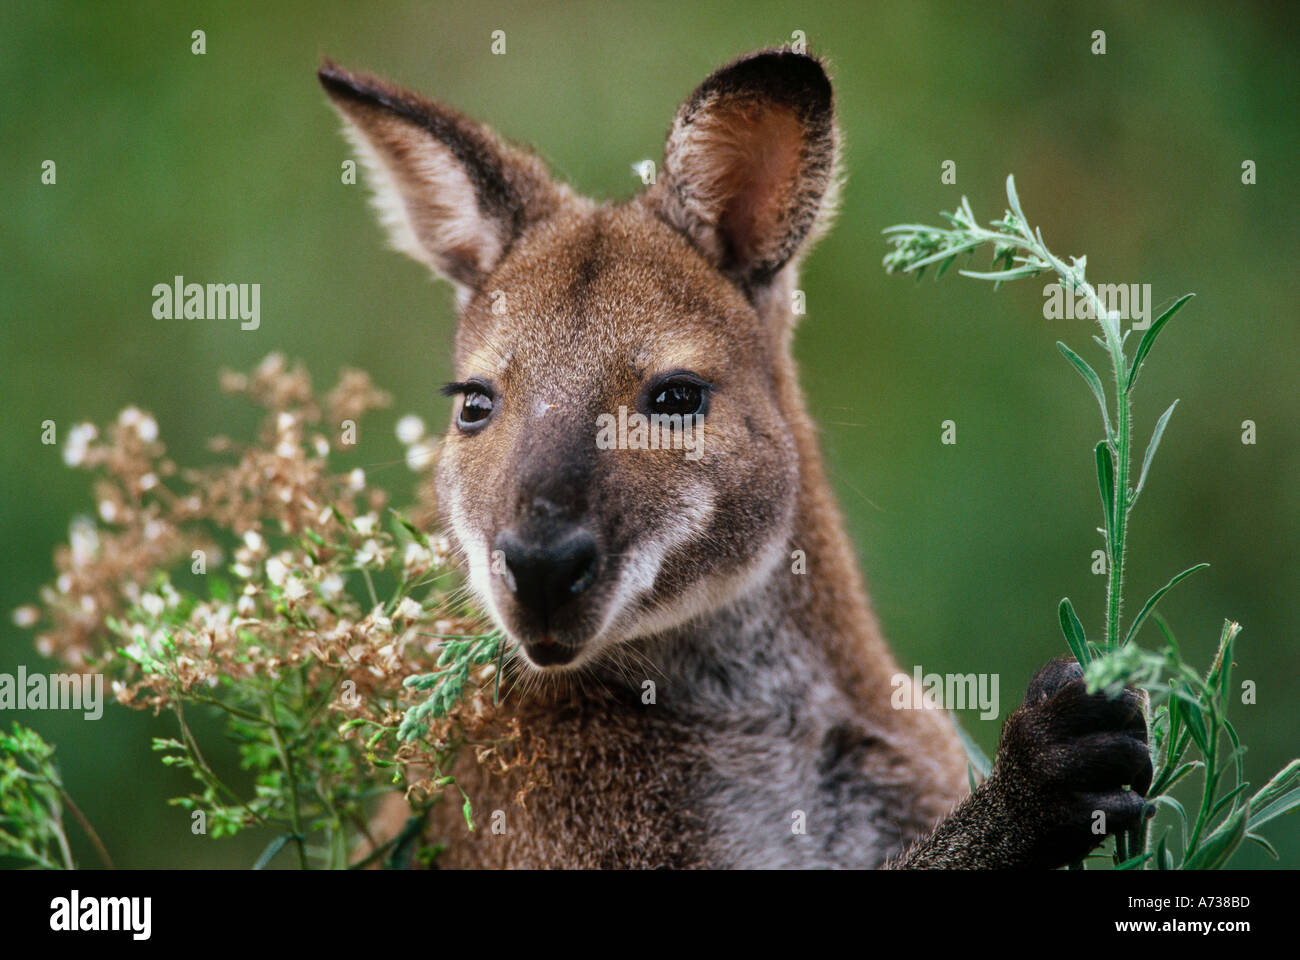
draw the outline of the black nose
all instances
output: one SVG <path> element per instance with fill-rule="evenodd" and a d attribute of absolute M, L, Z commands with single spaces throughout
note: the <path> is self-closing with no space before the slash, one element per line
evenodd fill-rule
<path fill-rule="evenodd" d="M 519 604 L 546 619 L 587 588 L 594 578 L 598 552 L 594 537 L 584 530 L 573 530 L 556 538 L 540 541 L 524 539 L 508 529 L 497 536 L 493 548 L 502 552 L 509 575 L 507 581 Z"/>

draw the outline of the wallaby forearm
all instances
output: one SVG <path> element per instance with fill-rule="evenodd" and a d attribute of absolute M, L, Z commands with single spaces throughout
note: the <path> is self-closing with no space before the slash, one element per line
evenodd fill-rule
<path fill-rule="evenodd" d="M 1014 861 L 1009 862 L 1007 846 L 997 835 L 998 820 L 992 815 L 993 808 L 984 784 L 964 800 L 927 835 L 915 841 L 901 853 L 882 865 L 882 869 L 974 869 L 1017 865 Z"/>

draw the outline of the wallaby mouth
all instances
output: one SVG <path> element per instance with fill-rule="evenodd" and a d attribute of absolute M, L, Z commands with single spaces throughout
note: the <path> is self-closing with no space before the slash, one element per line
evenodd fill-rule
<path fill-rule="evenodd" d="M 563 666 L 572 662 L 579 652 L 579 646 L 557 642 L 551 634 L 545 634 L 541 640 L 524 644 L 524 650 L 528 658 L 535 666 L 542 667 Z"/>
<path fill-rule="evenodd" d="M 601 566 L 600 550 L 593 534 L 578 525 L 560 530 L 548 529 L 543 533 L 513 527 L 500 532 L 493 541 L 494 561 L 499 565 L 500 583 L 509 597 L 498 604 L 506 624 L 533 665 L 542 668 L 568 665 L 577 658 L 589 629 L 591 598 L 589 594 Z"/>

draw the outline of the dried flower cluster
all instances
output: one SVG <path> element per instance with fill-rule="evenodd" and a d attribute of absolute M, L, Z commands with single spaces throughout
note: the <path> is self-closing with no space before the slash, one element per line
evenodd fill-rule
<path fill-rule="evenodd" d="M 97 517 L 74 520 L 68 544 L 56 551 L 57 580 L 41 591 L 41 604 L 15 611 L 16 624 L 38 628 L 37 648 L 77 669 L 106 672 L 120 704 L 175 711 L 187 736 L 155 745 L 192 771 L 205 790 L 181 804 L 197 809 L 229 801 L 187 735 L 183 708 L 195 702 L 222 708 L 266 749 L 252 759 L 285 778 L 283 796 L 265 789 L 252 801 L 232 806 L 226 831 L 279 819 L 297 840 L 308 830 L 295 788 L 308 775 L 294 768 L 294 750 L 304 753 L 298 765 L 322 763 L 348 797 L 362 796 L 378 782 L 403 784 L 416 808 L 453 782 L 445 774 L 458 747 L 471 735 L 485 761 L 504 766 L 500 746 L 515 737 L 509 722 L 494 715 L 500 644 L 452 583 L 448 541 L 422 531 L 436 512 L 427 481 L 409 520 L 389 508 L 385 492 L 370 485 L 364 469 L 330 466 L 354 446 L 360 418 L 391 403 L 363 372 L 349 370 L 319 403 L 306 370 L 271 354 L 250 375 L 223 372 L 222 389 L 249 398 L 266 411 L 256 444 L 244 446 L 220 437 L 209 445 L 229 462 L 201 469 L 180 469 L 168 458 L 154 417 L 130 407 L 105 431 L 79 424 L 65 437 L 64 461 L 96 472 Z M 419 418 L 407 416 L 396 425 L 411 468 L 423 472 L 437 453 Z M 326 796 L 311 815 L 342 837 L 344 818 L 363 824 L 364 809 L 340 810 Z M 398 731 L 409 708 L 419 705 L 420 722 Z M 475 656 L 448 663 L 471 638 Z M 434 711 L 425 700 L 431 688 L 439 701 Z"/>

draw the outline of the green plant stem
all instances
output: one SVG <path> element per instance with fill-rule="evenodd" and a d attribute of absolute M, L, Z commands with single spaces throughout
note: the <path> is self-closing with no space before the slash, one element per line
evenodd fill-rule
<path fill-rule="evenodd" d="M 295 767 L 289 752 L 285 749 L 275 717 L 274 691 L 269 695 L 269 731 L 289 784 L 291 801 L 289 810 L 291 825 L 299 858 L 300 867 L 305 870 L 309 868 L 305 843 L 300 824 L 299 799 Z"/>
<path fill-rule="evenodd" d="M 174 709 L 181 732 L 186 753 L 201 781 L 212 790 L 214 796 L 223 794 L 232 801 L 241 805 L 257 823 L 266 825 L 268 821 L 247 802 L 241 800 L 237 794 L 218 779 L 207 763 L 185 720 L 182 697 L 178 693 L 174 702 Z"/>
<path fill-rule="evenodd" d="M 96 831 L 65 789 L 60 784 L 55 784 L 64 804 L 73 814 L 87 835 L 104 865 L 109 870 L 116 869 L 105 847 Z"/>
<path fill-rule="evenodd" d="M 1126 387 L 1127 373 L 1122 344 L 1112 343 L 1112 358 L 1115 368 L 1117 397 L 1115 451 L 1117 460 L 1113 508 L 1113 542 L 1107 544 L 1111 555 L 1107 599 L 1106 644 L 1108 650 L 1115 650 L 1120 644 L 1121 610 L 1126 530 L 1129 505 L 1128 494 L 1131 436 L 1131 404 Z"/>

